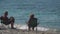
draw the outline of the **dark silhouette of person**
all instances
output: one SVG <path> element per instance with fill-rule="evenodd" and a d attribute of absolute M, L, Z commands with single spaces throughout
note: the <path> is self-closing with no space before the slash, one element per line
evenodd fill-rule
<path fill-rule="evenodd" d="M 11 25 L 12 30 L 14 27 L 13 28 L 14 24 L 14 20 L 15 21 L 14 17 L 12 17 L 8 18 L 8 11 L 6 11 L 3 16 L 0 17 L 1 23 L 5 24 L 6 25 L 12 24 Z"/>
<path fill-rule="evenodd" d="M 34 15 L 33 13 L 30 17 L 29 21 L 28 22 L 28 28 L 29 32 L 31 27 L 34 32 L 34 29 L 37 25 L 37 18 L 34 17 Z"/>
<path fill-rule="evenodd" d="M 10 18 L 11 28 L 14 29 L 14 26 L 13 28 L 15 20 L 14 17 L 11 16 Z"/>

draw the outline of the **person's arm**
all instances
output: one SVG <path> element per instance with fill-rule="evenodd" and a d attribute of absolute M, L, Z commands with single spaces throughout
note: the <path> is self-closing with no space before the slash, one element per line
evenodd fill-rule
<path fill-rule="evenodd" d="M 28 25 L 30 23 L 31 19 L 29 19 L 27 23 Z"/>
<path fill-rule="evenodd" d="M 15 21 L 14 17 L 10 17 L 10 21 L 15 22 Z"/>

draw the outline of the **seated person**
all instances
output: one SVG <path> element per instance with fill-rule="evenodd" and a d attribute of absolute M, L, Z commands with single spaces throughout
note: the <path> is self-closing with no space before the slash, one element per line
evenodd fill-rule
<path fill-rule="evenodd" d="M 4 25 L 8 25 L 11 24 L 11 28 L 15 28 L 13 26 L 15 20 L 14 17 L 10 17 L 10 19 L 8 19 L 7 15 L 8 17 L 8 12 L 6 11 L 3 16 L 0 17 L 1 23 L 6 24 Z"/>
<path fill-rule="evenodd" d="M 33 13 L 30 17 L 30 18 L 28 22 L 28 27 L 29 31 L 31 27 L 33 31 L 36 26 L 37 28 L 37 18 L 34 17 L 34 15 Z"/>

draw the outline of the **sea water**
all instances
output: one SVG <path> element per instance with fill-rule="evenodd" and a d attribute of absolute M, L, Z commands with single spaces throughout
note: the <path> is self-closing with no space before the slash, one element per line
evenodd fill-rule
<path fill-rule="evenodd" d="M 53 28 L 60 28 L 60 0 L 0 0 L 0 16 L 2 16 L 6 10 L 7 12 L 8 10 L 9 15 L 8 13 L 8 17 L 9 17 L 13 16 L 15 19 L 15 24 L 17 24 L 26 25 L 26 24 L 28 21 L 31 14 L 34 14 L 37 19 L 38 19 L 38 23 L 39 23 L 38 27 L 42 27 Z"/>

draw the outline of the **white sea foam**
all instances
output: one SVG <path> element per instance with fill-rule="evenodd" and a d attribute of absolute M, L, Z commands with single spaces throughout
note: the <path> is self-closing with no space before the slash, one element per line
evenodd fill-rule
<path fill-rule="evenodd" d="M 49 28 L 39 27 L 37 27 L 37 32 L 38 31 L 45 31 L 49 30 Z M 28 26 L 26 25 L 24 25 L 19 28 L 19 29 L 28 30 Z M 36 29 L 36 28 L 34 29 L 35 31 Z"/>
<path fill-rule="evenodd" d="M 17 29 L 28 30 L 28 26 L 26 25 L 14 24 L 14 27 Z M 41 27 L 37 27 L 37 32 L 38 31 L 47 31 L 52 29 L 49 28 Z M 5 28 L 12 27 L 10 25 L 8 26 L 4 25 L 3 27 L 0 23 L 0 29 L 1 27 Z M 34 29 L 35 31 L 36 29 L 36 28 Z M 53 30 L 56 31 L 56 30 L 57 29 Z"/>
<path fill-rule="evenodd" d="M 15 24 L 14 27 L 18 29 L 27 30 L 28 30 L 28 26 L 27 25 L 23 25 Z M 49 29 L 50 28 L 38 27 L 37 28 L 37 30 L 40 31 L 48 31 Z M 35 31 L 36 29 L 36 28 L 34 29 Z"/>

